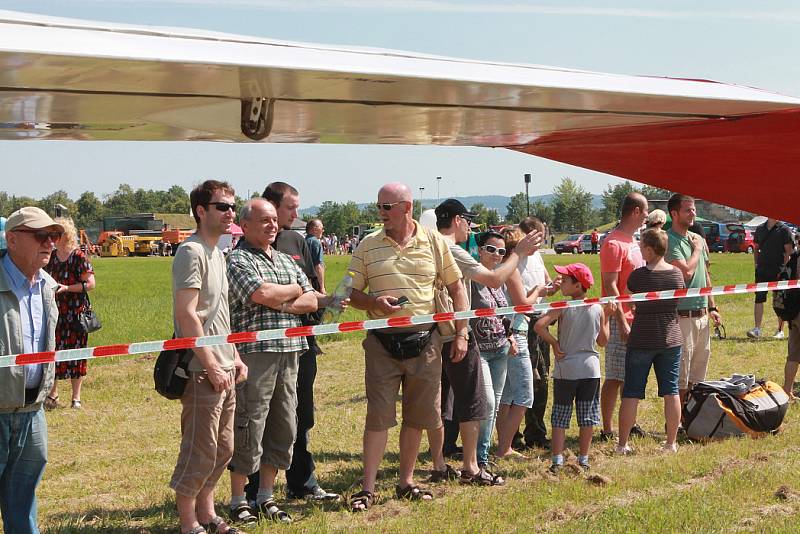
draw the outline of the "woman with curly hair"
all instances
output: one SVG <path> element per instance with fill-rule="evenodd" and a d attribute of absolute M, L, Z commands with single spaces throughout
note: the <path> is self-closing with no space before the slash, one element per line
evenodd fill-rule
<path fill-rule="evenodd" d="M 89 304 L 87 293 L 95 288 L 95 279 L 92 265 L 86 255 L 79 247 L 75 225 L 71 219 L 57 217 L 56 221 L 64 227 L 65 231 L 55 248 L 45 269 L 58 284 L 56 299 L 59 310 L 59 316 L 56 328 L 56 350 L 82 348 L 87 346 L 88 334 L 81 325 L 79 318 Z M 56 363 L 56 379 L 72 379 L 72 408 L 81 409 L 81 387 L 83 379 L 87 372 L 87 359 Z M 58 406 L 57 380 L 45 402 L 45 407 L 52 410 Z"/>

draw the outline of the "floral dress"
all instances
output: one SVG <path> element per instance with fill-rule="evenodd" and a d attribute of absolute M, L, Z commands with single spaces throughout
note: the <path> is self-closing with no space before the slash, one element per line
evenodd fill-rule
<path fill-rule="evenodd" d="M 88 335 L 80 326 L 78 317 L 84 310 L 88 301 L 87 295 L 83 293 L 64 292 L 56 296 L 59 314 L 56 330 L 56 350 L 82 348 L 87 346 Z M 86 255 L 79 249 L 75 249 L 63 263 L 54 250 L 45 269 L 58 283 L 65 285 L 80 283 L 85 273 L 93 273 L 93 268 Z M 76 378 L 87 375 L 87 360 L 77 360 L 56 363 L 56 379 Z"/>

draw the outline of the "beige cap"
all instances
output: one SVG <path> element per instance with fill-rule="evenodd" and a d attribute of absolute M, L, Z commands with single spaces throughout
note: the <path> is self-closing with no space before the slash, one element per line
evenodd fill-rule
<path fill-rule="evenodd" d="M 11 231 L 18 227 L 23 226 L 33 229 L 41 229 L 55 226 L 64 231 L 63 226 L 57 223 L 44 211 L 37 207 L 32 207 L 28 206 L 20 209 L 12 213 L 6 221 L 5 231 Z"/>

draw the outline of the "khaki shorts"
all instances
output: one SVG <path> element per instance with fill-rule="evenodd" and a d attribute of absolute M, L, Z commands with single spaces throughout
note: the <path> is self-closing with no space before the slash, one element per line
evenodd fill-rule
<path fill-rule="evenodd" d="M 789 322 L 788 339 L 788 361 L 800 363 L 800 316 L 799 316 Z"/>
<path fill-rule="evenodd" d="M 431 340 L 418 357 L 404 360 L 393 359 L 373 334 L 368 333 L 362 344 L 365 352 L 365 380 L 367 400 L 367 412 L 365 429 L 369 431 L 383 431 L 397 425 L 396 414 L 396 403 L 401 384 L 403 389 L 402 402 L 402 411 L 403 425 L 422 430 L 436 429 L 442 426 L 440 409 L 441 403 L 441 377 L 442 373 L 441 350 L 442 344 L 438 329 L 434 329 Z"/>
<path fill-rule="evenodd" d="M 688 389 L 688 383 L 695 384 L 705 380 L 710 356 L 711 345 L 710 340 L 710 319 L 708 314 L 701 317 L 678 317 L 683 340 L 682 345 L 679 384 L 679 389 Z"/>

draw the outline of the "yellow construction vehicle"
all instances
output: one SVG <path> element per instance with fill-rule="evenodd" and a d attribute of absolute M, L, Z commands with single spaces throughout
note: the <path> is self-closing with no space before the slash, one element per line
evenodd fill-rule
<path fill-rule="evenodd" d="M 162 240 L 161 236 L 141 236 L 138 235 L 132 236 L 135 240 L 135 254 L 141 256 L 158 255 L 158 242 Z"/>
<path fill-rule="evenodd" d="M 100 257 L 119 257 L 133 255 L 136 253 L 136 236 L 114 235 L 108 235 L 103 241 L 100 248 Z"/>

